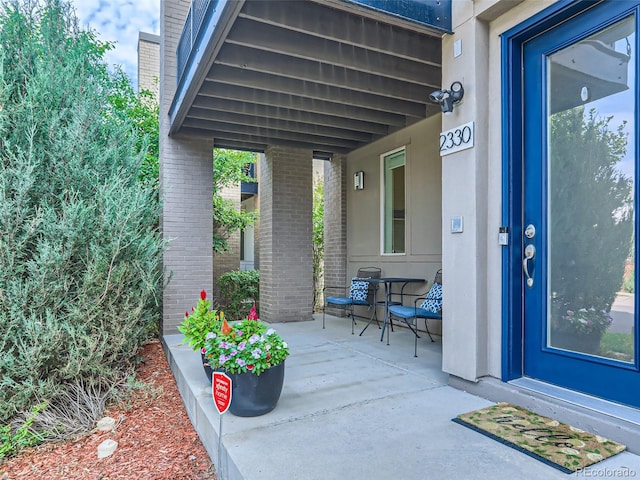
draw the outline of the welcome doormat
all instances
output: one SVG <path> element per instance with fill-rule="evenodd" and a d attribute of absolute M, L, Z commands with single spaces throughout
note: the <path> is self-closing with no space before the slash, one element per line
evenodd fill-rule
<path fill-rule="evenodd" d="M 572 473 L 626 450 L 626 446 L 557 421 L 534 413 L 521 407 L 506 403 L 499 403 L 490 407 L 459 415 L 452 420 L 510 446 L 566 473 Z"/>

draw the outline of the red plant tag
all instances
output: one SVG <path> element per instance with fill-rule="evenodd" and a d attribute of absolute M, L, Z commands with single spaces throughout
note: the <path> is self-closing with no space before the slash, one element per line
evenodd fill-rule
<path fill-rule="evenodd" d="M 226 413 L 230 405 L 232 394 L 232 381 L 225 373 L 219 372 L 214 372 L 212 380 L 212 390 L 213 400 L 216 408 L 220 414 Z"/>

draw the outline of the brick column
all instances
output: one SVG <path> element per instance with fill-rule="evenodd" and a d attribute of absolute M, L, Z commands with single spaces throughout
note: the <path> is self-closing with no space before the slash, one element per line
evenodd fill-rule
<path fill-rule="evenodd" d="M 205 289 L 213 295 L 212 214 L 213 158 L 212 154 L 213 140 L 168 137 L 168 113 L 176 88 L 176 48 L 190 3 L 185 0 L 163 0 L 161 4 L 160 85 L 160 190 L 163 206 L 161 221 L 162 236 L 169 244 L 163 258 L 163 263 L 169 282 L 163 290 L 163 305 L 161 335 L 177 333 L 176 326 L 182 321 L 185 311 L 197 303 L 200 290 Z"/>
<path fill-rule="evenodd" d="M 143 32 L 139 32 L 138 49 L 138 91 L 145 89 L 153 92 L 157 100 L 159 89 L 159 80 L 158 76 L 160 71 L 160 38 L 159 36 Z"/>
<path fill-rule="evenodd" d="M 269 146 L 266 150 L 260 166 L 260 231 L 259 236 L 260 280 L 260 318 L 269 322 L 284 322 L 310 320 L 312 316 L 313 284 L 312 259 L 312 152 L 308 150 Z"/>
<path fill-rule="evenodd" d="M 254 268 L 260 271 L 260 245 L 259 241 L 260 237 L 260 193 L 262 189 L 260 184 L 261 180 L 261 165 L 265 163 L 264 153 L 259 153 L 255 165 L 255 174 L 258 181 L 258 194 L 256 197 L 256 201 L 255 206 L 259 213 L 257 222 L 254 225 Z"/>
<path fill-rule="evenodd" d="M 346 194 L 347 190 L 346 173 L 346 157 L 337 155 L 329 162 L 325 162 L 324 171 L 324 285 L 338 286 L 347 284 L 347 209 Z M 327 309 L 327 313 L 339 316 L 345 316 L 345 309 L 340 308 L 336 309 Z M 331 293 L 335 295 L 336 291 Z"/>

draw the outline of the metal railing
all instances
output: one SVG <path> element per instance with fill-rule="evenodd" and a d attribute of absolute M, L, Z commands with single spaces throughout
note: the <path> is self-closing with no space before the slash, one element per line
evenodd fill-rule
<path fill-rule="evenodd" d="M 258 192 L 258 182 L 249 182 L 241 181 L 241 194 L 247 194 L 252 195 L 250 194 L 256 195 Z M 243 168 L 243 174 L 247 176 L 256 179 L 255 167 L 255 163 L 247 163 Z"/>
<path fill-rule="evenodd" d="M 177 67 L 178 81 L 181 79 L 194 45 L 198 37 L 204 19 L 210 8 L 214 12 L 219 0 L 192 0 L 178 45 L 177 50 Z"/>

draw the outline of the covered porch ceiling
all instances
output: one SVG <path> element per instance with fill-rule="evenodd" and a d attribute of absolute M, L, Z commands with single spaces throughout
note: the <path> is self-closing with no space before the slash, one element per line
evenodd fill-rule
<path fill-rule="evenodd" d="M 428 101 L 429 93 L 441 88 L 441 37 L 446 27 L 439 28 L 344 0 L 249 0 L 205 1 L 193 1 L 178 51 L 178 86 L 170 112 L 170 135 L 206 136 L 213 139 L 216 147 L 263 151 L 267 145 L 280 145 L 313 150 L 316 158 L 328 158 L 335 154 L 344 154 L 441 111 L 439 106 Z M 406 4 L 427 4 L 430 0 L 405 1 Z"/>

